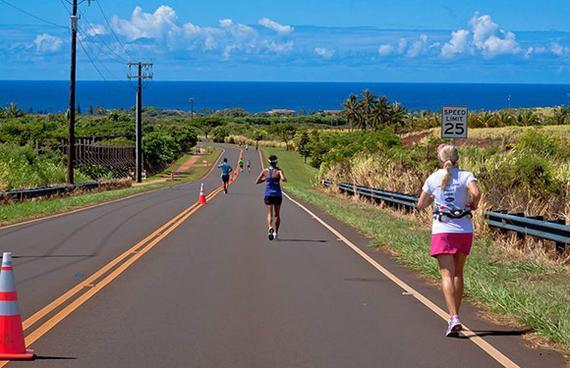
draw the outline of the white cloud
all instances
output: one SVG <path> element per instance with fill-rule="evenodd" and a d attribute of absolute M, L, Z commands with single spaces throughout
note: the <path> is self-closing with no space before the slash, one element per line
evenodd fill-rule
<path fill-rule="evenodd" d="M 378 49 L 378 53 L 382 56 L 387 56 L 391 55 L 394 51 L 395 50 L 394 47 L 388 44 L 381 44 Z"/>
<path fill-rule="evenodd" d="M 96 25 L 90 25 L 90 26 L 87 30 L 87 34 L 92 37 L 100 35 L 104 35 L 106 34 L 106 30 L 104 26 L 99 24 L 94 24 Z"/>
<path fill-rule="evenodd" d="M 152 38 L 156 39 L 165 37 L 172 34 L 180 31 L 180 29 L 176 24 L 177 17 L 174 9 L 168 6 L 162 5 L 153 13 L 144 13 L 141 7 L 135 7 L 130 20 L 119 19 L 116 15 L 112 19 L 112 25 L 116 32 L 121 35 L 126 37 L 130 42 L 142 38 Z"/>
<path fill-rule="evenodd" d="M 428 40 L 428 36 L 424 34 L 421 34 L 419 40 L 412 43 L 412 44 L 407 51 L 406 56 L 410 58 L 414 58 L 423 53 L 426 47 L 427 42 Z"/>
<path fill-rule="evenodd" d="M 274 41 L 269 41 L 265 40 L 263 43 L 266 49 L 278 53 L 286 53 L 292 51 L 294 47 L 294 42 L 292 41 L 288 41 L 283 43 L 279 43 Z"/>
<path fill-rule="evenodd" d="M 45 33 L 40 35 L 37 35 L 33 42 L 35 46 L 37 52 L 44 53 L 51 53 L 56 52 L 60 50 L 63 44 L 63 40 L 58 37 L 54 36 Z"/>
<path fill-rule="evenodd" d="M 444 44 L 441 50 L 441 56 L 447 58 L 475 50 L 481 53 L 483 56 L 491 58 L 500 55 L 509 55 L 520 54 L 524 52 L 528 55 L 528 49 L 526 52 L 521 48 L 516 40 L 516 35 L 512 32 L 500 28 L 492 19 L 490 15 L 480 15 L 476 12 L 469 22 L 469 29 L 462 29 L 452 32 L 450 41 Z"/>
<path fill-rule="evenodd" d="M 441 50 L 441 55 L 444 57 L 451 57 L 457 54 L 462 54 L 470 49 L 468 38 L 470 34 L 469 30 L 461 29 L 456 31 L 452 32 L 450 41 L 444 44 Z"/>
<path fill-rule="evenodd" d="M 261 18 L 258 22 L 259 24 L 280 34 L 287 34 L 293 32 L 294 28 L 292 26 L 288 25 L 284 25 L 265 17 Z"/>
<path fill-rule="evenodd" d="M 231 27 L 233 24 L 233 20 L 231 19 L 223 19 L 219 20 L 219 25 L 222 27 Z"/>
<path fill-rule="evenodd" d="M 558 42 L 554 42 L 556 43 L 552 43 L 548 48 L 548 52 L 549 51 L 556 56 L 563 56 L 569 53 L 570 53 L 570 48 L 562 46 Z"/>
<path fill-rule="evenodd" d="M 231 19 L 220 19 L 217 26 L 211 27 L 202 27 L 189 22 L 184 24 L 178 22 L 178 18 L 174 9 L 163 4 L 152 13 L 144 12 L 142 8 L 137 6 L 129 19 L 121 19 L 116 16 L 112 18 L 112 28 L 129 42 L 135 43 L 131 47 L 139 47 L 135 41 L 143 39 L 149 39 L 154 41 L 158 47 L 167 47 L 169 51 L 177 51 L 182 52 L 192 50 L 200 50 L 206 52 L 219 52 L 224 60 L 238 54 L 243 55 L 266 53 L 281 54 L 291 51 L 295 45 L 289 40 L 274 40 L 275 36 L 260 35 L 254 28 L 247 25 L 241 24 Z M 273 29 L 280 35 L 293 31 L 292 27 L 283 25 L 265 18 L 259 22 L 266 27 Z"/>
<path fill-rule="evenodd" d="M 503 38 L 495 35 L 491 36 L 485 41 L 481 50 L 482 54 L 486 56 L 492 57 L 498 55 L 519 54 L 522 50 L 517 43 L 515 34 L 511 32 L 506 32 L 503 34 Z"/>
<path fill-rule="evenodd" d="M 315 53 L 320 56 L 326 59 L 329 59 L 333 57 L 335 53 L 335 50 L 320 47 L 316 47 L 314 50 Z"/>
<path fill-rule="evenodd" d="M 397 51 L 399 55 L 400 54 L 403 54 L 406 50 L 408 43 L 406 39 L 402 38 L 400 38 Z"/>

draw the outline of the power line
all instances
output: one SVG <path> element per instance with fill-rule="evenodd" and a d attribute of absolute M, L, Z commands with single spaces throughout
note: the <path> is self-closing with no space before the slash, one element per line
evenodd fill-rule
<path fill-rule="evenodd" d="M 84 46 L 83 41 L 82 43 L 81 38 L 78 38 L 79 43 L 82 49 L 88 58 L 91 64 L 104 81 L 108 81 L 107 80 L 96 65 L 93 59 Z"/>
<path fill-rule="evenodd" d="M 111 54 L 105 53 L 105 56 L 110 60 L 122 65 L 126 64 L 126 60 L 111 49 L 109 45 L 106 44 L 103 40 L 99 39 L 100 42 L 90 42 L 90 44 L 98 45 L 98 54 L 103 54 L 104 48 L 105 46 L 110 51 L 117 57 L 113 57 Z M 88 31 L 86 31 L 84 27 L 79 26 L 80 30 L 80 34 L 83 38 L 83 39 L 87 41 L 91 36 Z"/>
<path fill-rule="evenodd" d="M 0 2 L 4 3 L 4 4 L 9 6 L 18 11 L 44 23 L 60 28 L 68 28 L 68 27 L 58 24 L 42 18 L 31 13 L 23 9 L 16 6 L 5 0 L 0 0 Z"/>
<path fill-rule="evenodd" d="M 100 3 L 102 1 L 95 1 L 109 29 L 114 37 L 121 46 L 126 55 L 131 59 L 132 59 L 132 57 L 127 50 L 126 46 L 124 44 L 117 35 L 113 29 Z"/>
<path fill-rule="evenodd" d="M 123 64 L 127 64 L 128 60 L 124 58 L 125 57 L 121 55 L 116 52 L 111 45 L 108 44 L 104 39 L 100 38 L 99 39 L 99 43 L 107 48 L 111 53 L 115 55 L 118 59 L 110 58 L 117 62 Z M 81 16 L 85 19 L 86 26 L 90 28 L 88 29 L 94 30 L 95 26 L 88 19 L 84 14 L 85 13 L 80 12 Z M 88 32 L 83 31 L 83 35 L 87 34 L 88 36 Z M 102 46 L 101 48 L 99 51 L 102 51 Z"/>
<path fill-rule="evenodd" d="M 90 62 L 93 67 L 105 82 L 107 79 L 101 71 L 101 69 L 97 66 L 97 62 L 99 62 L 99 65 L 106 70 L 108 74 L 112 77 L 113 73 L 109 70 L 105 64 L 95 57 L 91 55 L 90 51 L 88 51 L 89 48 L 86 43 L 82 42 L 82 37 L 87 41 L 88 36 L 87 32 L 85 32 L 83 27 L 78 24 L 77 26 L 79 33 L 81 37 L 77 37 L 80 43 L 80 46 L 86 55 Z M 64 0 L 58 0 L 70 15 L 71 13 Z M 97 51 L 92 54 L 102 54 L 102 47 L 103 46 L 99 45 L 98 52 Z M 124 62 L 111 58 L 110 59 L 120 64 L 124 64 Z M 86 18 L 83 12 L 80 11 L 81 16 Z M 89 23 L 89 26 L 93 27 L 93 25 Z"/>

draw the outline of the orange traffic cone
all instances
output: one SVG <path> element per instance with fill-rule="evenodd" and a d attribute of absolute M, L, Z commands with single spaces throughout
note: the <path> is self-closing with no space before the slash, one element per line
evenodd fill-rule
<path fill-rule="evenodd" d="M 201 204 L 207 204 L 207 200 L 204 191 L 204 185 L 205 184 L 201 183 L 199 199 L 198 203 Z"/>
<path fill-rule="evenodd" d="M 34 355 L 33 350 L 26 349 L 23 332 L 21 317 L 19 311 L 11 258 L 11 252 L 4 252 L 3 254 L 0 275 L 0 360 L 10 360 L 33 359 Z"/>

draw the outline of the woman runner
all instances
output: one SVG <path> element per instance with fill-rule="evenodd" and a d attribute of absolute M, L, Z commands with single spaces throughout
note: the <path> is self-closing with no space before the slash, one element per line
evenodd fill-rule
<path fill-rule="evenodd" d="M 280 210 L 282 202 L 282 193 L 280 185 L 280 181 L 285 182 L 287 181 L 284 171 L 277 166 L 278 158 L 274 155 L 269 156 L 269 167 L 261 172 L 256 180 L 256 184 L 266 183 L 264 195 L 264 203 L 266 204 L 267 212 L 268 236 L 269 240 L 273 240 L 277 238 L 280 226 Z M 273 226 L 273 220 L 275 225 L 275 229 Z"/>
<path fill-rule="evenodd" d="M 481 196 L 477 180 L 471 172 L 460 170 L 458 166 L 459 155 L 456 147 L 452 145 L 439 145 L 438 150 L 438 158 L 443 168 L 432 174 L 425 182 L 418 203 L 418 209 L 424 209 L 435 201 L 430 255 L 437 258 L 441 275 L 444 298 L 447 305 L 450 317 L 445 336 L 457 336 L 462 327 L 459 317 L 459 312 L 463 296 L 464 283 L 463 278 L 463 272 L 466 259 L 471 249 L 473 237 L 473 227 L 471 217 L 471 211 L 477 209 Z"/>

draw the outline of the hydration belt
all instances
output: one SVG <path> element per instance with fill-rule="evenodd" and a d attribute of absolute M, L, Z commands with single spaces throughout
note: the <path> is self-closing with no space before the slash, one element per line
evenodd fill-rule
<path fill-rule="evenodd" d="M 459 219 L 467 216 L 472 217 L 472 212 L 470 208 L 462 209 L 448 210 L 444 208 L 446 207 L 441 206 L 443 207 L 437 207 L 433 212 L 433 218 L 441 222 L 444 216 L 453 219 Z"/>

